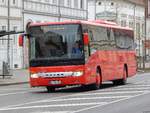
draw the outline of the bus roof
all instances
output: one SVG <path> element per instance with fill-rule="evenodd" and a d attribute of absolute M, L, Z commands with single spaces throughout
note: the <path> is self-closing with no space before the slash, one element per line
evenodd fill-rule
<path fill-rule="evenodd" d="M 51 25 L 55 25 L 70 24 L 85 24 L 89 25 L 100 26 L 110 28 L 120 29 L 129 30 L 134 30 L 132 28 L 126 27 L 122 27 L 113 22 L 106 21 L 102 20 L 88 21 L 84 21 L 77 20 L 73 21 L 69 21 L 57 22 L 50 22 L 36 23 L 31 23 L 30 26 L 40 26 Z"/>

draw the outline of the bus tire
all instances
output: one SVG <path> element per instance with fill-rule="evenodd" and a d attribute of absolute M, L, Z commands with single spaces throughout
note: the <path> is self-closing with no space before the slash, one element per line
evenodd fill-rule
<path fill-rule="evenodd" d="M 114 80 L 113 83 L 115 85 L 125 85 L 127 82 L 127 72 L 128 74 L 127 69 L 124 65 L 123 76 L 123 78 L 122 79 Z"/>
<path fill-rule="evenodd" d="M 124 66 L 123 77 L 123 79 L 121 79 L 121 85 L 125 85 L 127 83 L 127 79 L 128 73 L 127 68 L 128 67 Z"/>
<path fill-rule="evenodd" d="M 46 87 L 47 91 L 48 92 L 54 92 L 55 91 L 55 87 L 48 86 Z"/>
<path fill-rule="evenodd" d="M 92 84 L 91 87 L 93 90 L 96 90 L 100 88 L 101 82 L 101 73 L 99 68 L 97 68 L 96 73 L 96 83 Z"/>

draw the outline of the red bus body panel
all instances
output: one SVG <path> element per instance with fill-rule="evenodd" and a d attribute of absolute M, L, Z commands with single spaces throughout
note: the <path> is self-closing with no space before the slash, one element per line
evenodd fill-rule
<path fill-rule="evenodd" d="M 97 66 L 100 66 L 102 71 L 102 80 L 103 82 L 106 81 L 119 79 L 123 78 L 123 73 L 124 65 L 127 64 L 128 68 L 128 77 L 130 77 L 136 74 L 137 67 L 136 65 L 136 61 L 135 52 L 131 51 L 130 52 L 118 51 L 98 51 L 92 55 L 90 57 L 85 65 L 75 66 L 59 66 L 41 67 L 31 67 L 30 70 L 31 73 L 50 72 L 68 72 L 73 71 L 71 72 L 80 71 L 84 71 L 84 73 L 82 76 L 78 77 L 51 78 L 30 78 L 30 83 L 32 87 L 38 86 L 57 86 L 76 85 L 86 85 L 90 84 L 95 83 L 96 79 L 96 70 Z M 61 81 L 61 84 L 57 85 L 51 85 L 50 82 L 50 81 L 54 81 L 53 80 Z"/>

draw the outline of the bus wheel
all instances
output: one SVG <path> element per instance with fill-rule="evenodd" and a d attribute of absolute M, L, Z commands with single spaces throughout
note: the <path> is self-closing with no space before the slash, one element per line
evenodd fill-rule
<path fill-rule="evenodd" d="M 123 79 L 121 81 L 121 85 L 125 85 L 127 82 L 127 72 L 128 74 L 127 69 L 128 68 L 124 67 L 123 75 Z"/>
<path fill-rule="evenodd" d="M 96 75 L 96 83 L 92 84 L 92 89 L 95 90 L 99 89 L 100 88 L 101 80 L 100 72 L 97 68 Z"/>
<path fill-rule="evenodd" d="M 126 67 L 124 67 L 123 74 L 123 78 L 122 79 L 114 80 L 113 83 L 115 85 L 125 85 L 127 82 L 127 71 Z"/>
<path fill-rule="evenodd" d="M 47 87 L 47 92 L 54 92 L 55 91 L 55 87 L 47 86 L 46 89 Z"/>

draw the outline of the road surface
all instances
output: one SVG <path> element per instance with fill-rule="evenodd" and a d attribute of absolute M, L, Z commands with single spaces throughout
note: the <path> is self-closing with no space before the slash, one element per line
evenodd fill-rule
<path fill-rule="evenodd" d="M 139 74 L 133 77 L 128 79 L 128 81 L 127 85 L 117 86 L 113 86 L 111 82 L 105 83 L 101 86 L 101 89 L 97 90 L 87 90 L 81 87 L 77 87 L 64 89 L 59 89 L 55 92 L 51 93 L 47 93 L 47 92 L 45 88 L 32 88 L 27 84 L 21 85 L 1 86 L 0 89 L 0 113 L 150 113 L 150 73 L 142 73 L 144 74 Z"/>

